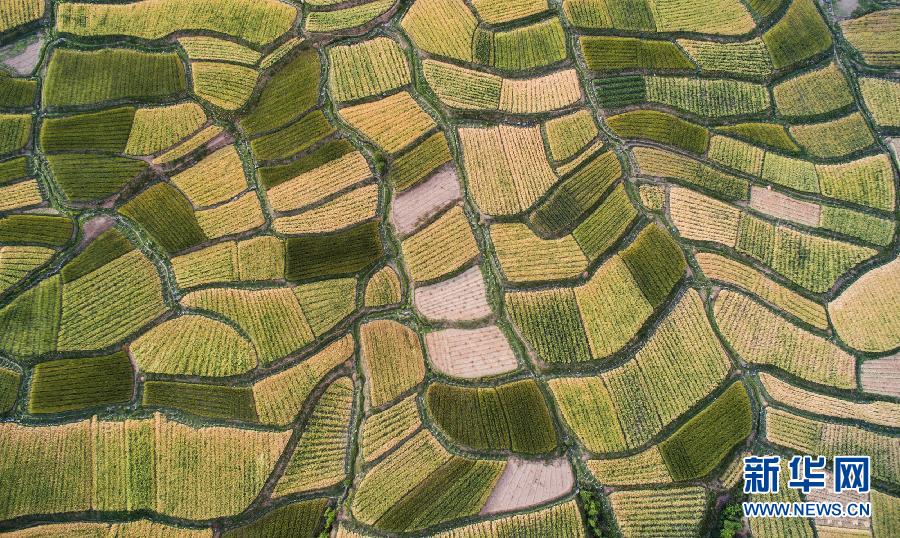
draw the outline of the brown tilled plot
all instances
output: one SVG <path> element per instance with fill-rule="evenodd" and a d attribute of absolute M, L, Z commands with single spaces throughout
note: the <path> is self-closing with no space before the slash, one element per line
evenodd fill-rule
<path fill-rule="evenodd" d="M 819 205 L 795 199 L 789 196 L 769 189 L 756 186 L 751 187 L 750 207 L 772 217 L 814 227 L 819 226 L 821 209 Z"/>
<path fill-rule="evenodd" d="M 864 391 L 879 394 L 897 397 L 900 397 L 900 353 L 895 355 L 878 359 L 868 360 L 862 363 L 861 370 L 861 384 Z"/>
<path fill-rule="evenodd" d="M 547 502 L 567 494 L 574 485 L 574 475 L 568 461 L 564 457 L 550 462 L 524 460 L 511 456 L 506 467 L 481 511 L 482 515 L 523 509 Z"/>
<path fill-rule="evenodd" d="M 492 325 L 476 329 L 447 329 L 429 333 L 424 337 L 430 359 L 435 369 L 449 376 L 465 378 L 476 378 L 495 375 L 515 370 L 518 365 L 516 358 L 505 336 L 497 326 Z"/>
<path fill-rule="evenodd" d="M 438 321 L 470 321 L 484 318 L 491 315 L 492 311 L 487 301 L 485 283 L 479 267 L 475 266 L 460 274 L 447 280 L 431 285 L 420 287 L 415 290 L 414 299 L 415 308 L 428 319 Z"/>
<path fill-rule="evenodd" d="M 400 236 L 408 236 L 433 217 L 461 199 L 461 191 L 455 168 L 452 165 L 443 169 L 426 181 L 397 196 L 394 200 L 392 206 L 391 219 Z"/>

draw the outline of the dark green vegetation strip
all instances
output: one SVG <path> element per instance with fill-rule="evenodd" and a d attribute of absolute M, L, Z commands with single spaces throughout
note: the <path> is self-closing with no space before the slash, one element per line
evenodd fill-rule
<path fill-rule="evenodd" d="M 20 381 L 20 374 L 16 371 L 0 367 L 0 415 L 4 414 L 11 410 L 15 405 Z"/>
<path fill-rule="evenodd" d="M 552 289 L 526 293 L 510 293 L 506 295 L 506 307 L 511 320 L 520 330 L 525 338 L 541 358 L 550 363 L 567 363 L 591 360 L 589 345 L 581 321 L 574 293 L 567 289 Z"/>
<path fill-rule="evenodd" d="M 314 110 L 295 123 L 277 132 L 254 139 L 251 143 L 251 149 L 259 160 L 272 160 L 285 158 L 308 148 L 323 138 L 333 133 L 335 129 L 320 110 Z"/>
<path fill-rule="evenodd" d="M 287 164 L 261 167 L 259 171 L 260 182 L 268 190 L 301 174 L 315 169 L 324 164 L 337 159 L 355 150 L 354 146 L 348 141 L 344 139 L 339 139 L 328 142 L 300 159 Z"/>
<path fill-rule="evenodd" d="M 563 180 L 557 189 L 529 215 L 529 219 L 536 232 L 546 238 L 570 232 L 579 222 L 582 215 L 598 202 L 605 191 L 621 174 L 621 166 L 615 153 L 610 150 L 590 159 L 588 164 Z"/>
<path fill-rule="evenodd" d="M 119 107 L 98 112 L 45 119 L 41 126 L 40 138 L 42 149 L 47 152 L 74 150 L 98 150 L 119 153 L 124 151 L 130 134 L 135 113 L 135 109 L 131 107 Z"/>
<path fill-rule="evenodd" d="M 724 126 L 717 129 L 719 131 L 735 135 L 740 138 L 743 138 L 757 145 L 767 146 L 789 152 L 798 152 L 800 149 L 788 135 L 784 127 L 780 124 L 768 123 L 743 123 L 732 125 Z"/>
<path fill-rule="evenodd" d="M 57 48 L 50 59 L 43 89 L 43 101 L 45 106 L 85 105 L 120 99 L 156 99 L 184 92 L 187 88 L 184 64 L 176 53 L 151 53 L 122 48 L 91 51 Z"/>
<path fill-rule="evenodd" d="M 529 379 L 493 387 L 473 388 L 435 383 L 429 386 L 425 395 L 425 403 L 437 426 L 455 442 L 465 446 L 483 450 L 510 450 L 514 452 L 529 454 L 547 453 L 555 449 L 557 444 L 555 429 L 542 393 L 535 382 Z"/>
<path fill-rule="evenodd" d="M 58 360 L 39 364 L 35 367 L 29 392 L 28 407 L 29 412 L 35 414 L 56 413 L 126 403 L 131 400 L 133 389 L 133 370 L 128 357 L 123 351 L 107 356 Z"/>
<path fill-rule="evenodd" d="M 20 108 L 32 106 L 35 100 L 36 88 L 36 82 L 32 80 L 20 79 L 11 77 L 4 72 L 0 72 L 0 107 Z"/>
<path fill-rule="evenodd" d="M 763 19 L 768 17 L 780 9 L 785 0 L 746 0 L 752 10 Z"/>
<path fill-rule="evenodd" d="M 689 480 L 703 477 L 713 470 L 731 450 L 745 439 L 751 433 L 753 417 L 748 395 L 743 385 L 738 381 L 733 384 L 718 398 L 706 408 L 694 416 L 671 436 L 660 444 L 661 453 L 672 476 L 675 481 Z"/>
<path fill-rule="evenodd" d="M 262 92 L 255 108 L 239 122 L 240 127 L 252 135 L 272 130 L 282 126 L 316 104 L 319 95 L 320 61 L 317 51 L 313 49 L 306 49 L 293 58 L 274 74 Z"/>
<path fill-rule="evenodd" d="M 328 499 L 314 499 L 290 504 L 271 510 L 258 519 L 244 526 L 224 532 L 222 536 L 226 538 L 265 538 L 283 536 L 287 536 L 299 538 L 313 538 L 323 519 L 323 515 L 328 503 Z"/>
<path fill-rule="evenodd" d="M 162 381 L 147 381 L 144 385 L 142 404 L 147 407 L 158 407 L 178 409 L 186 413 L 216 419 L 230 419 L 251 422 L 257 421 L 257 417 L 252 389 L 248 387 L 238 387 Z"/>
<path fill-rule="evenodd" d="M 27 157 L 19 157 L 0 162 L 0 185 L 26 177 L 28 173 L 27 165 L 28 167 Z"/>
<path fill-rule="evenodd" d="M 813 0 L 794 0 L 783 17 L 764 34 L 762 38 L 770 53 L 775 68 L 784 68 L 806 60 L 828 49 L 832 44 L 832 37 L 829 29 L 818 10 Z"/>
<path fill-rule="evenodd" d="M 69 217 L 51 215 L 20 214 L 0 218 L 0 243 L 35 243 L 52 246 L 63 246 L 71 240 L 74 229 L 73 221 Z"/>
<path fill-rule="evenodd" d="M 0 351 L 15 357 L 27 357 L 47 353 L 56 349 L 56 338 L 60 322 L 62 289 L 59 276 L 52 276 L 19 296 L 0 310 Z"/>
<path fill-rule="evenodd" d="M 643 139 L 675 146 L 697 154 L 704 154 L 709 144 L 709 132 L 703 127 L 692 123 L 670 114 L 652 110 L 638 110 L 623 113 L 607 118 L 607 125 L 620 137 L 628 139 Z"/>
<path fill-rule="evenodd" d="M 383 514 L 377 523 L 379 527 L 389 531 L 398 532 L 422 529 L 446 521 L 475 513 L 480 507 L 482 493 L 490 484 L 495 473 L 492 462 L 466 459 L 455 455 L 431 474 L 408 494 Z"/>
<path fill-rule="evenodd" d="M 286 259 L 285 278 L 289 280 L 300 280 L 354 273 L 370 265 L 383 256 L 383 246 L 381 241 L 379 223 L 375 221 L 369 221 L 335 233 L 288 238 L 286 244 Z"/>
<path fill-rule="evenodd" d="M 607 251 L 622 236 L 638 215 L 637 209 L 633 206 L 623 186 L 619 185 L 603 202 L 600 206 L 583 220 L 573 231 L 573 235 L 585 255 L 592 261 L 597 259 Z"/>
<path fill-rule="evenodd" d="M 631 244 L 623 251 L 621 255 L 638 285 L 650 304 L 655 308 L 663 302 L 684 273 L 686 264 L 682 251 L 672 237 L 662 228 L 656 224 L 651 224 L 644 228 Z"/>
<path fill-rule="evenodd" d="M 580 40 L 582 50 L 588 69 L 595 71 L 618 71 L 634 69 L 650 69 L 654 70 L 675 69 L 692 70 L 696 67 L 686 54 L 672 42 L 659 40 L 652 40 L 627 37 L 599 36 L 582 36 Z"/>
<path fill-rule="evenodd" d="M 116 193 L 149 166 L 145 161 L 116 156 L 92 154 L 58 154 L 48 156 L 47 159 L 55 181 L 68 199 L 75 202 L 87 202 L 106 198 Z"/>
<path fill-rule="evenodd" d="M 595 86 L 599 103 L 606 108 L 616 108 L 641 103 L 646 100 L 646 85 L 643 76 L 635 75 L 637 76 L 625 76 L 602 79 L 595 81 Z"/>
<path fill-rule="evenodd" d="M 61 272 L 64 282 L 70 282 L 95 270 L 125 254 L 135 249 L 130 241 L 115 229 L 106 231 L 89 244 L 84 250 L 63 267 Z"/>
<path fill-rule="evenodd" d="M 426 177 L 437 168 L 450 161 L 452 157 L 446 138 L 443 133 L 437 132 L 407 152 L 395 159 L 390 168 L 387 178 L 392 185 L 399 190 L 405 190 L 413 186 Z"/>
<path fill-rule="evenodd" d="M 201 243 L 207 239 L 200 227 L 190 203 L 184 195 L 168 184 L 159 183 L 146 190 L 122 206 L 119 212 L 140 224 L 170 254 Z"/>

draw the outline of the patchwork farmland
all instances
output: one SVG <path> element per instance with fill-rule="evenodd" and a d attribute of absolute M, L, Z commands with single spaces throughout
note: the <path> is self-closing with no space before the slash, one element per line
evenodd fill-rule
<path fill-rule="evenodd" d="M 743 0 L 0 0 L 0 536 L 319 537 L 662 537 L 900 536 L 900 7 L 881 0 Z M 779 494 L 744 494 L 741 477 L 745 455 L 870 456 L 872 491 L 852 497 L 872 504 L 869 518 L 743 518 L 741 501 L 833 501 L 832 491 L 802 494 L 783 483 Z"/>

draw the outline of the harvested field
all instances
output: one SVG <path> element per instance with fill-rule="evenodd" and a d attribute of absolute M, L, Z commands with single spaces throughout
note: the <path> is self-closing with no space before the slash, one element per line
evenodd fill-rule
<path fill-rule="evenodd" d="M 430 362 L 439 371 L 449 376 L 472 379 L 500 374 L 512 371 L 518 368 L 518 362 L 505 336 L 497 326 L 492 325 L 477 329 L 447 329 L 431 332 L 424 336 Z"/>
<path fill-rule="evenodd" d="M 536 282 L 569 279 L 578 277 L 587 269 L 589 261 L 573 236 L 569 235 L 556 239 L 541 239 L 525 224 L 506 224 L 502 223 L 491 226 L 490 233 L 499 264 L 507 281 L 514 283 Z"/>
<path fill-rule="evenodd" d="M 871 522 L 869 518 L 814 518 L 815 524 L 819 536 L 825 538 L 832 538 L 853 537 L 857 532 L 859 536 L 871 536 Z M 825 489 L 813 489 L 807 496 L 808 501 L 812 502 L 829 503 L 839 502 L 845 504 L 853 502 L 862 503 L 870 503 L 870 493 L 863 494 L 850 490 L 836 494 L 829 488 Z M 833 473 L 827 471 L 825 479 L 828 484 L 833 483 Z M 877 506 L 873 506 L 873 512 L 877 511 Z"/>
<path fill-rule="evenodd" d="M 454 166 L 449 166 L 436 173 L 429 179 L 397 195 L 392 204 L 391 219 L 401 238 L 410 235 L 416 231 L 420 226 L 460 200 L 462 195 L 458 177 Z"/>
<path fill-rule="evenodd" d="M 493 215 L 514 214 L 530 207 L 558 180 L 550 167 L 539 127 L 522 127 L 510 125 L 500 125 L 492 128 L 460 128 L 459 133 L 464 161 L 471 195 L 482 213 Z"/>
<path fill-rule="evenodd" d="M 486 288 L 483 275 L 478 265 L 473 267 L 454 277 L 428 286 L 417 287 L 414 292 L 413 304 L 420 314 L 434 321 L 472 321 L 484 318 L 492 314 L 492 310 L 487 301 Z"/>
<path fill-rule="evenodd" d="M 837 332 L 841 339 L 849 345 L 862 351 L 879 352 L 890 351 L 900 346 L 900 270 L 900 257 L 890 262 L 870 271 L 861 277 L 829 304 L 828 309 Z"/>
<path fill-rule="evenodd" d="M 743 263 L 716 254 L 705 252 L 696 253 L 696 259 L 701 269 L 708 278 L 740 287 L 808 323 L 824 330 L 829 326 L 824 306 L 804 297 L 790 289 L 775 282 L 763 273 Z"/>
<path fill-rule="evenodd" d="M 418 335 L 412 330 L 398 322 L 387 320 L 376 320 L 364 324 L 360 327 L 361 357 L 367 373 L 369 405 L 376 407 L 392 401 L 406 391 L 422 381 L 425 374 L 424 358 Z"/>
<path fill-rule="evenodd" d="M 742 293 L 723 290 L 718 296 L 714 304 L 715 319 L 724 337 L 743 359 L 751 363 L 775 366 L 808 381 L 840 388 L 849 389 L 855 386 L 855 358 L 824 338 L 798 327 Z"/>
<path fill-rule="evenodd" d="M 549 502 L 568 493 L 574 486 L 575 478 L 567 458 L 561 458 L 548 462 L 523 460 L 516 457 L 510 457 L 504 470 L 480 513 L 482 515 L 521 510 Z"/>
<path fill-rule="evenodd" d="M 339 117 L 386 152 L 394 153 L 404 148 L 436 126 L 434 121 L 406 90 L 379 101 L 346 107 L 338 110 Z"/>
<path fill-rule="evenodd" d="M 889 396 L 900 397 L 900 354 L 896 354 L 888 357 L 883 358 L 863 361 L 860 370 L 860 383 L 864 391 Z"/>
<path fill-rule="evenodd" d="M 857 402 L 816 393 L 797 387 L 774 376 L 761 372 L 759 378 L 768 395 L 777 403 L 814 414 L 838 418 L 863 421 L 869 423 L 892 428 L 900 428 L 900 404 L 885 402 Z"/>
<path fill-rule="evenodd" d="M 658 446 L 654 445 L 647 449 L 631 456 L 621 458 L 588 460 L 587 467 L 596 478 L 603 484 L 609 485 L 640 484 L 660 484 L 674 482 L 671 476 Z"/>
<path fill-rule="evenodd" d="M 293 215 L 276 218 L 273 223 L 275 231 L 287 235 L 295 235 L 334 232 L 373 218 L 377 216 L 377 210 L 379 194 L 379 187 L 375 184 L 370 184 L 340 195 L 336 198 L 312 209 Z"/>
<path fill-rule="evenodd" d="M 367 464 L 368 463 L 384 454 L 395 446 L 404 438 L 416 431 L 421 426 L 415 393 L 384 410 L 367 417 L 363 423 L 360 443 L 362 453 Z"/>
<path fill-rule="evenodd" d="M 425 282 L 437 280 L 457 270 L 471 262 L 479 253 L 470 225 L 461 207 L 456 205 L 441 215 L 438 219 L 402 241 L 401 245 L 407 269 L 413 280 L 419 282 Z"/>
<path fill-rule="evenodd" d="M 786 220 L 812 227 L 819 227 L 821 207 L 816 204 L 795 199 L 779 192 L 753 185 L 750 194 L 750 207 L 769 216 L 777 219 Z"/>

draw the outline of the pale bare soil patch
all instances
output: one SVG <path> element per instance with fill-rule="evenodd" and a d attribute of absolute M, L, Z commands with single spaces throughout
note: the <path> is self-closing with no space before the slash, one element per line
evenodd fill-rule
<path fill-rule="evenodd" d="M 14 43 L 0 49 L 0 58 L 4 65 L 20 76 L 27 76 L 32 74 L 40 59 L 40 54 L 44 42 L 42 33 L 37 35 L 28 37 L 30 41 L 22 48 L 21 43 Z"/>
<path fill-rule="evenodd" d="M 485 283 L 480 269 L 477 265 L 460 274 L 447 280 L 434 284 L 417 288 L 414 294 L 414 306 L 422 315 L 431 320 L 456 322 L 477 320 L 489 316 L 492 312 L 487 300 Z"/>
<path fill-rule="evenodd" d="M 481 515 L 518 510 L 542 504 L 567 494 L 574 487 L 574 476 L 568 461 L 563 457 L 550 462 L 524 460 L 511 456 L 506 467 L 481 511 Z"/>
<path fill-rule="evenodd" d="M 83 246 L 93 241 L 98 236 L 115 225 L 115 221 L 112 217 L 106 216 L 97 216 L 87 221 L 83 227 L 83 237 L 81 243 Z"/>
<path fill-rule="evenodd" d="M 452 165 L 441 170 L 424 182 L 399 195 L 394 199 L 391 217 L 393 223 L 399 235 L 404 236 L 410 235 L 433 217 L 461 199 L 461 191 L 455 168 Z"/>
<path fill-rule="evenodd" d="M 428 333 L 425 337 L 428 354 L 433 366 L 439 371 L 450 376 L 470 379 L 500 374 L 514 370 L 518 367 L 516 358 L 506 338 L 497 326 L 492 325 L 476 329 L 447 329 Z"/>
<path fill-rule="evenodd" d="M 870 360 L 863 362 L 861 368 L 861 384 L 864 391 L 889 396 L 900 397 L 900 353 L 895 355 L 878 359 Z"/>
<path fill-rule="evenodd" d="M 844 491 L 836 495 L 832 490 L 833 478 L 831 473 L 826 473 L 826 481 L 827 487 L 823 489 L 813 489 L 807 495 L 808 502 L 833 503 L 840 503 L 846 505 L 852 502 L 863 503 L 871 502 L 868 493 L 863 494 L 853 491 Z M 827 531 L 831 529 L 847 529 L 861 531 L 870 534 L 871 523 L 869 518 L 816 518 L 814 522 L 821 537 L 823 531 Z"/>
<path fill-rule="evenodd" d="M 776 191 L 756 186 L 751 186 L 750 207 L 775 218 L 789 221 L 813 227 L 818 227 L 820 220 L 821 207 L 816 204 L 802 201 Z"/>

